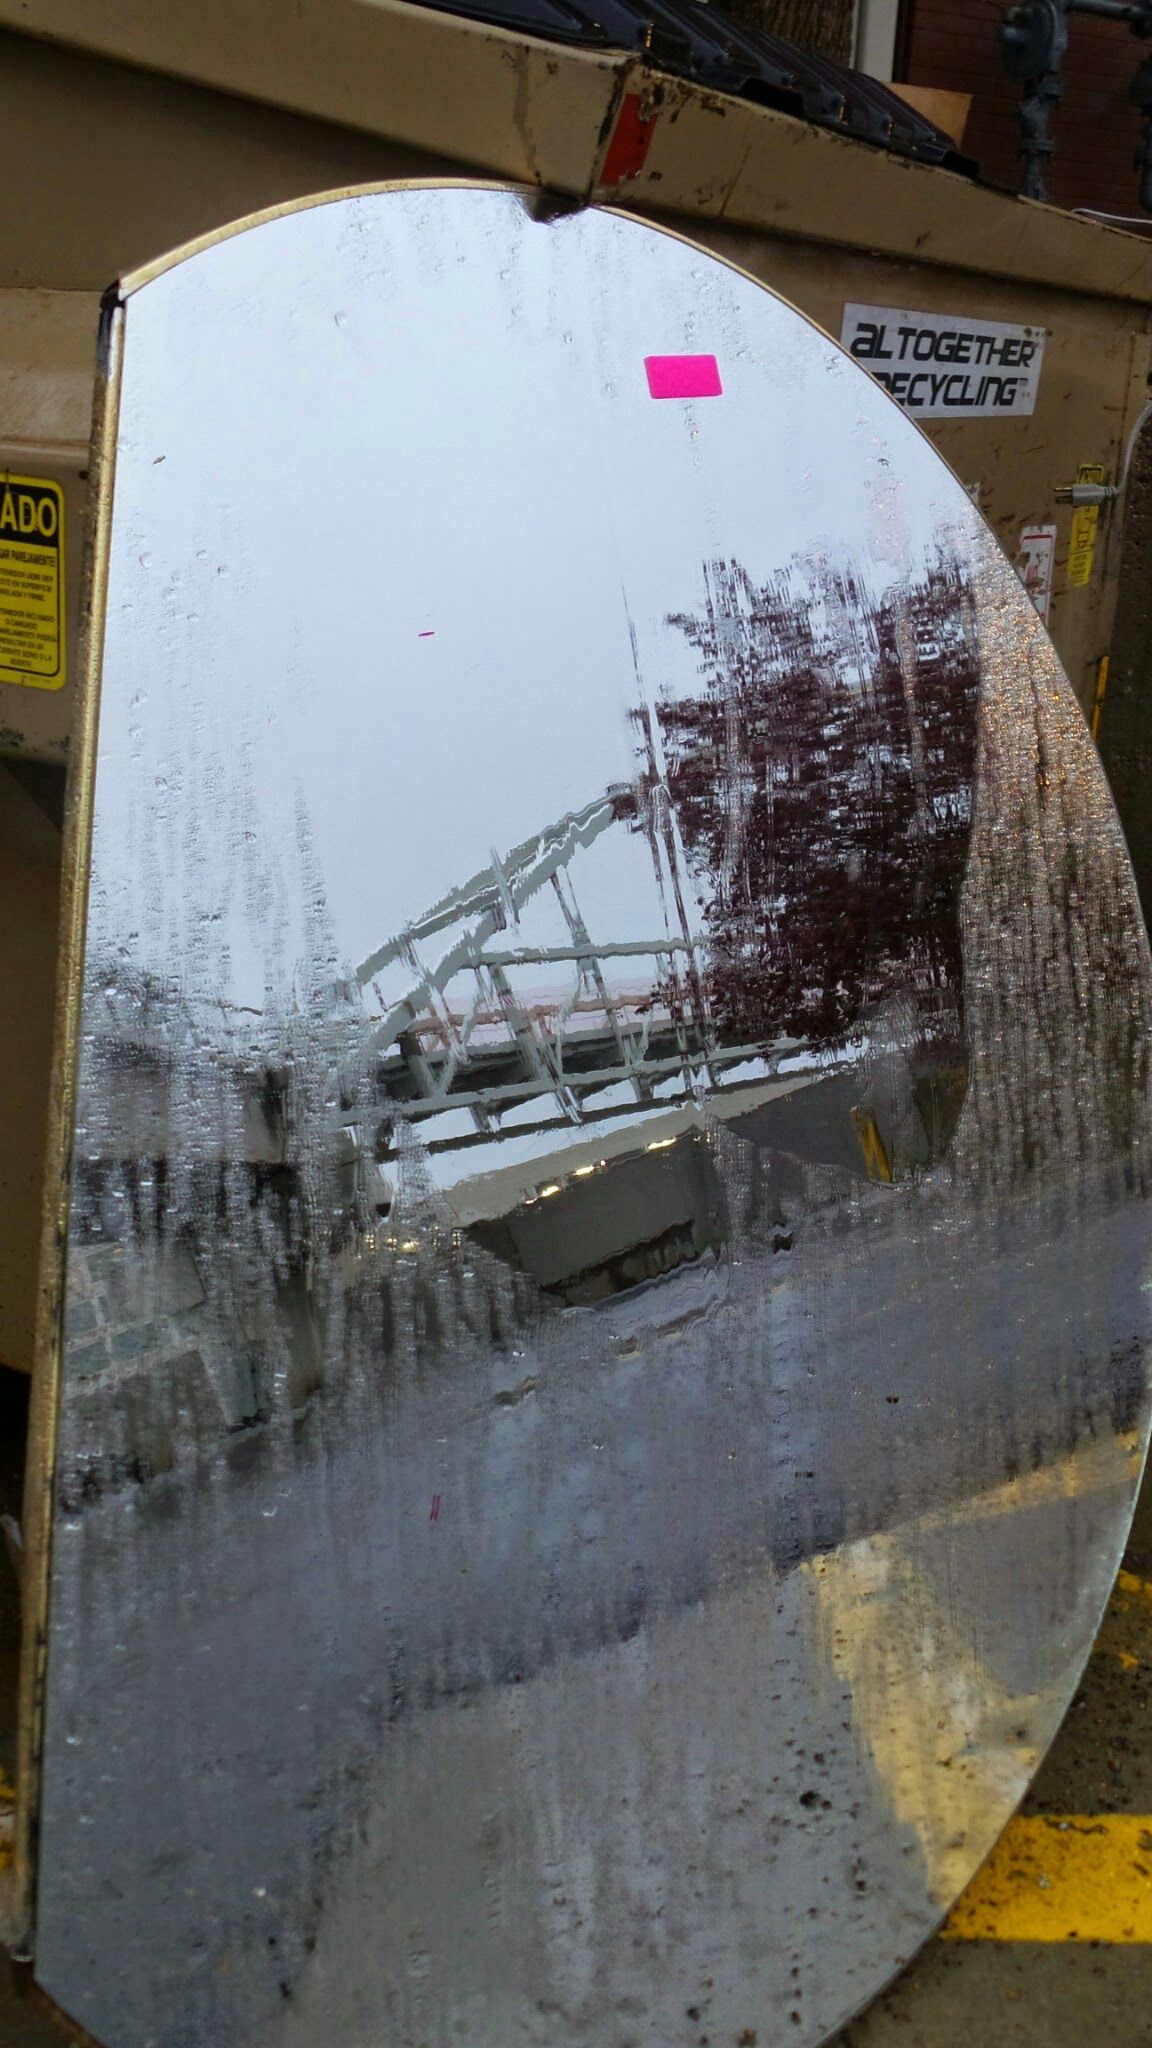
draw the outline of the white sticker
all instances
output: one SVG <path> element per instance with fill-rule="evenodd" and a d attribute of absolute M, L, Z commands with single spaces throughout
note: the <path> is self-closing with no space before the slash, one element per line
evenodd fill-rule
<path fill-rule="evenodd" d="M 1057 530 L 1055 525 L 1025 526 L 1021 532 L 1016 565 L 1017 572 L 1040 618 L 1047 624 L 1051 598 Z"/>
<path fill-rule="evenodd" d="M 944 418 L 1024 417 L 1034 412 L 1047 330 L 952 315 L 848 303 L 844 308 L 840 342 L 907 411 L 919 417 Z"/>

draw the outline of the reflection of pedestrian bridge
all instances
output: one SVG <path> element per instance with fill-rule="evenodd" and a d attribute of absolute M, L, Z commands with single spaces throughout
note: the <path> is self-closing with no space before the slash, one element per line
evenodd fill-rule
<path fill-rule="evenodd" d="M 288 1164 L 302 1134 L 300 1116 L 335 1117 L 336 1156 L 343 1170 L 371 1170 L 396 1158 L 401 1125 L 416 1133 L 422 1150 L 439 1157 L 438 1183 L 492 1178 L 492 1200 L 511 1195 L 500 1177 L 559 1150 L 599 1158 L 634 1148 L 633 1125 L 665 1143 L 694 1126 L 705 1099 L 724 1120 L 840 1067 L 845 1059 L 782 1037 L 772 1043 L 720 1044 L 709 1007 L 705 944 L 688 919 L 689 886 L 664 789 L 643 799 L 624 786 L 603 794 L 488 864 L 390 937 L 354 971 L 329 1016 L 241 1009 L 221 994 L 197 995 L 158 978 L 114 969 L 91 976 L 86 1027 L 89 1051 L 105 1060 L 103 1091 L 108 1114 L 93 1150 L 100 1159 L 155 1157 L 203 1133 L 188 1131 L 178 1100 L 219 1101 L 228 1154 L 258 1167 Z M 581 888 L 598 903 L 598 915 L 585 916 L 572 872 L 580 860 Z"/>
<path fill-rule="evenodd" d="M 764 1079 L 771 1070 L 763 1045 L 719 1045 L 710 1019 L 701 942 L 689 925 L 680 856 L 671 826 L 639 817 L 635 793 L 614 789 L 499 857 L 380 947 L 356 971 L 362 997 L 377 1008 L 365 1050 L 375 1055 L 374 1082 L 382 1110 L 417 1126 L 431 1151 L 453 1151 L 555 1126 L 624 1117 Z M 653 862 L 649 901 L 634 912 L 653 929 L 636 938 L 593 938 L 578 899 L 571 869 L 613 828 L 645 833 Z M 521 927 L 530 916 L 535 943 Z"/>

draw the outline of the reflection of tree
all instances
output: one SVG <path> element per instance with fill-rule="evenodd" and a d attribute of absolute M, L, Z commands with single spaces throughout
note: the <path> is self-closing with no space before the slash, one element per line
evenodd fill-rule
<path fill-rule="evenodd" d="M 978 660 L 971 625 L 971 593 L 955 561 L 941 553 L 922 572 L 874 598 L 855 576 L 820 561 L 797 560 L 759 588 L 736 561 L 706 563 L 704 608 L 670 620 L 700 653 L 701 695 L 663 700 L 657 707 L 668 789 L 708 940 L 708 1000 L 720 1042 L 765 1040 L 783 1033 L 828 1044 L 843 1036 L 867 1009 L 898 989 L 913 992 L 924 1023 L 952 1033 L 959 1024 L 960 964 L 957 907 L 968 841 L 975 749 Z M 641 782 L 650 805 L 655 795 L 650 772 Z"/>

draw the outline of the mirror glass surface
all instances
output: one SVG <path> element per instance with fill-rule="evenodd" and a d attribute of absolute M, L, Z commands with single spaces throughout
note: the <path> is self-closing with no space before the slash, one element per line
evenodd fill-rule
<path fill-rule="evenodd" d="M 544 222 L 506 190 L 446 188 L 365 193 L 260 222 L 181 261 L 128 297 L 110 550 L 65 1318 L 36 1943 L 39 1981 L 108 2048 L 663 2048 L 820 2041 L 914 1951 L 980 1862 L 1026 1786 L 1073 1690 L 1118 1559 L 1141 1466 L 1147 1412 L 1149 971 L 1126 853 L 1082 718 L 1036 615 L 975 509 L 928 442 L 834 343 L 760 285 L 651 225 L 593 210 Z"/>

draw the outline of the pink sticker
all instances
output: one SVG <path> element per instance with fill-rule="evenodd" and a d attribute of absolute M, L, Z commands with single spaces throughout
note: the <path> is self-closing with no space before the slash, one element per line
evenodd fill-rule
<path fill-rule="evenodd" d="M 650 395 L 655 399 L 685 399 L 714 397 L 724 394 L 716 356 L 708 355 L 651 356 L 644 359 Z"/>

